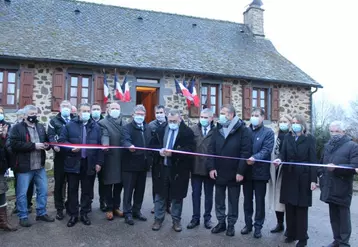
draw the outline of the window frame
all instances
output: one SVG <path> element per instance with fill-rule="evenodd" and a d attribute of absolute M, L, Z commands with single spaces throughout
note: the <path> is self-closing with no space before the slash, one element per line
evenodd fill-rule
<path fill-rule="evenodd" d="M 264 123 L 267 124 L 271 123 L 271 114 L 272 116 L 271 109 L 272 109 L 271 105 L 272 97 L 272 93 L 271 86 L 269 85 L 264 85 L 260 83 L 253 83 L 251 89 L 251 98 L 252 108 L 254 108 L 253 103 L 253 92 L 255 89 L 264 90 L 265 92 L 265 109 L 264 107 L 265 112 L 265 116 Z M 260 106 L 255 106 L 258 107 Z"/>
<path fill-rule="evenodd" d="M 71 89 L 76 87 L 72 86 L 72 78 L 77 78 L 77 88 L 76 105 L 77 106 L 82 103 L 82 99 L 83 99 L 82 95 L 82 91 L 84 88 L 82 84 L 82 79 L 87 77 L 88 81 L 88 87 L 84 87 L 89 90 L 88 91 L 88 97 L 85 97 L 89 100 L 87 102 L 92 105 L 94 99 L 93 92 L 93 85 L 94 87 L 93 79 L 93 75 L 91 74 L 87 74 L 69 73 L 68 76 L 67 87 L 66 91 L 68 95 L 65 95 L 65 99 L 69 101 L 73 104 L 71 100 L 71 99 L 76 97 L 71 95 Z"/>
<path fill-rule="evenodd" d="M 1 102 L 1 104 L 4 108 L 9 109 L 17 109 L 18 102 L 18 92 L 19 88 L 18 77 L 18 70 L 16 69 L 14 69 L 0 68 L 0 73 L 1 71 L 3 73 L 3 77 L 1 82 L 0 82 L 2 85 L 1 100 L 5 102 Z M 14 103 L 12 104 L 8 104 L 7 101 L 8 95 L 13 95 L 14 97 Z M 15 77 L 15 81 L 10 83 L 9 83 L 8 78 L 9 78 L 8 74 L 11 73 L 13 73 Z M 14 93 L 8 93 L 9 84 L 12 84 L 14 85 Z"/>
<path fill-rule="evenodd" d="M 204 109 L 204 106 L 202 98 L 203 97 L 203 88 L 207 88 L 207 93 L 205 94 L 204 95 L 206 95 L 208 101 L 208 97 L 210 99 L 209 104 L 210 105 L 206 105 L 206 108 L 212 109 L 211 100 L 212 95 L 211 94 L 211 88 L 216 88 L 216 93 L 215 98 L 216 96 L 215 103 L 216 111 L 214 112 L 214 116 L 218 116 L 221 105 L 220 99 L 219 97 L 221 90 L 221 84 L 209 83 L 202 82 L 201 84 L 200 91 L 200 102 L 201 106 L 200 108 L 201 110 Z"/>

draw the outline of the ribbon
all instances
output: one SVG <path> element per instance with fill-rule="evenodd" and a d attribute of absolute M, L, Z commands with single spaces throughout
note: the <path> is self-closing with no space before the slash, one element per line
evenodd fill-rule
<path fill-rule="evenodd" d="M 107 146 L 96 144 L 81 144 L 61 143 L 47 143 L 52 146 L 56 146 L 65 148 L 82 149 L 119 149 L 129 149 L 129 147 L 119 146 Z M 227 156 L 223 156 L 217 155 L 207 154 L 191 152 L 176 150 L 169 150 L 173 153 L 176 153 L 180 154 L 198 156 L 216 158 L 228 159 L 237 160 L 248 160 L 247 158 L 243 158 Z M 349 165 L 342 165 L 344 164 L 337 165 L 321 164 L 309 163 L 287 162 L 282 162 L 279 164 L 291 165 L 308 166 L 332 168 L 355 169 Z M 140 147 L 134 147 L 130 149 L 159 152 L 163 149 L 159 149 Z M 272 163 L 272 161 L 255 159 L 255 162 L 268 163 Z"/>

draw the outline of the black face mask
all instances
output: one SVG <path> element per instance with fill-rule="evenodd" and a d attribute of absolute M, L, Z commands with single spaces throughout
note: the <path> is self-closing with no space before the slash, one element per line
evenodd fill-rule
<path fill-rule="evenodd" d="M 35 116 L 28 116 L 27 119 L 30 123 L 34 123 L 37 119 L 37 118 L 36 114 Z"/>

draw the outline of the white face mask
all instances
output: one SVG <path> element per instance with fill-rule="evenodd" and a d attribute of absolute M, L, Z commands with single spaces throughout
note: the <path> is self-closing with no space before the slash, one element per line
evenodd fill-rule
<path fill-rule="evenodd" d="M 156 114 L 156 118 L 160 123 L 161 121 L 161 123 L 166 121 L 165 114 L 163 113 L 159 113 L 161 114 Z"/>
<path fill-rule="evenodd" d="M 109 115 L 113 118 L 118 118 L 120 115 L 120 110 L 114 109 L 111 110 Z"/>

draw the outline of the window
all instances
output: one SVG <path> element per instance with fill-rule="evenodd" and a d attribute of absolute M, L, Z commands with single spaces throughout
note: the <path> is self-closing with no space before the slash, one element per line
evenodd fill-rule
<path fill-rule="evenodd" d="M 16 71 L 0 70 L 0 105 L 11 107 L 16 107 L 16 93 L 17 89 L 16 80 Z"/>
<path fill-rule="evenodd" d="M 90 76 L 74 75 L 70 75 L 69 93 L 69 97 L 68 97 L 71 103 L 72 104 L 77 106 L 81 103 L 91 103 L 92 101 L 91 92 L 92 82 L 91 84 L 92 79 Z"/>
<path fill-rule="evenodd" d="M 213 111 L 214 115 L 218 113 L 219 104 L 218 103 L 218 85 L 207 84 L 203 84 L 201 88 L 201 99 L 202 109 L 209 108 Z"/>
<path fill-rule="evenodd" d="M 159 83 L 159 80 L 155 79 L 138 78 L 137 79 L 137 83 L 148 83 L 155 84 Z"/>
<path fill-rule="evenodd" d="M 258 107 L 264 109 L 265 111 L 266 116 L 264 117 L 267 117 L 267 94 L 267 89 L 257 88 L 253 88 L 252 91 L 252 106 L 253 108 Z"/>

